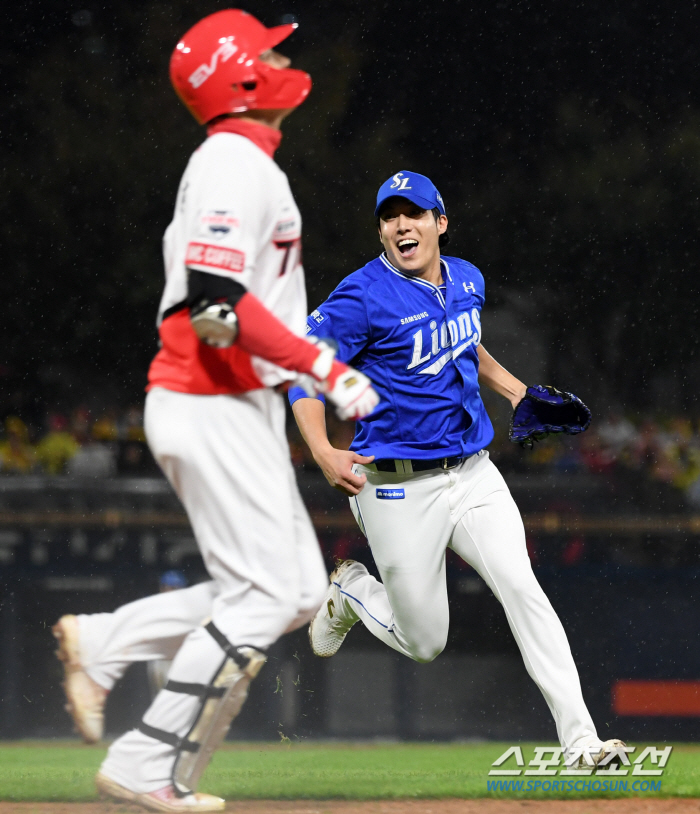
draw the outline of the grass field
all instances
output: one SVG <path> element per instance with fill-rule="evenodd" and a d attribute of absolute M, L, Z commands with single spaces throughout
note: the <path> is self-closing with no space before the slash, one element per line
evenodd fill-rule
<path fill-rule="evenodd" d="M 345 744 L 312 742 L 307 744 L 231 744 L 218 753 L 203 780 L 200 788 L 231 800 L 249 798 L 308 799 L 476 798 L 481 797 L 563 799 L 637 796 L 632 792 L 574 792 L 570 793 L 487 791 L 487 775 L 492 763 L 510 744 Z M 95 799 L 93 777 L 104 755 L 104 748 L 82 746 L 74 742 L 25 742 L 0 745 L 0 801 L 86 801 Z M 663 776 L 660 790 L 640 793 L 644 797 L 700 797 L 700 746 L 686 744 L 675 747 Z M 533 756 L 532 745 L 522 745 L 526 762 Z"/>

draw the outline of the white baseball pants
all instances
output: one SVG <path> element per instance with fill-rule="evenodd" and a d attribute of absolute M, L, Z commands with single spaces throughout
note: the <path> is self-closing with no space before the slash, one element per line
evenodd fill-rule
<path fill-rule="evenodd" d="M 212 581 L 186 589 L 160 594 L 128 604 L 113 613 L 79 617 L 81 650 L 89 676 L 108 689 L 132 661 L 175 657 L 168 677 L 183 683 L 209 684 L 222 665 L 223 651 L 201 624 L 209 617 L 233 646 L 246 645 L 265 650 L 283 634 L 311 620 L 322 601 L 329 583 L 315 533 L 298 491 L 285 434 L 285 413 L 282 397 L 270 390 L 255 391 L 241 396 L 195 396 L 155 388 L 146 398 L 145 429 L 151 450 L 182 501 Z M 134 792 L 145 793 L 169 786 L 176 749 L 135 729 L 118 739 L 111 747 L 101 771 Z M 144 717 L 146 724 L 182 737 L 188 733 L 201 704 L 196 696 L 161 690 Z"/>
<path fill-rule="evenodd" d="M 559 739 L 565 749 L 585 737 L 596 737 L 596 731 L 582 696 L 578 673 L 560 621 L 534 575 L 526 549 L 524 529 L 520 514 L 504 480 L 483 450 L 452 470 L 437 469 L 413 474 L 380 473 L 370 467 L 356 466 L 356 471 L 367 475 L 367 482 L 358 496 L 350 499 L 351 508 L 370 545 L 382 582 L 367 574 L 343 581 L 343 591 L 355 613 L 372 633 L 394 649 L 420 662 L 432 661 L 443 649 L 447 641 L 449 617 L 444 554 L 448 546 L 480 574 L 502 605 L 528 671 L 543 694 L 555 720 Z"/>

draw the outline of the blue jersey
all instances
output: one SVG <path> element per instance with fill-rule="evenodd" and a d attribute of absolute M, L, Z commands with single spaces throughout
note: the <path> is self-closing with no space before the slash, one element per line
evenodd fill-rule
<path fill-rule="evenodd" d="M 338 359 L 369 375 L 381 403 L 367 419 L 357 421 L 352 450 L 381 459 L 424 459 L 471 455 L 491 443 L 494 431 L 481 399 L 477 378 L 479 365 L 477 349 L 481 339 L 481 311 L 484 301 L 484 280 L 477 267 L 459 258 L 441 257 L 444 287 L 410 276 L 396 269 L 383 254 L 343 280 L 328 299 L 307 318 L 307 335 L 336 342 Z M 300 387 L 290 389 L 291 403 L 306 395 Z"/>

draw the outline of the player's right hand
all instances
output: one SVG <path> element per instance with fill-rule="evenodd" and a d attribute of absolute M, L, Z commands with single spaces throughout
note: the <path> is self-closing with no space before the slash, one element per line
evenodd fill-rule
<path fill-rule="evenodd" d="M 358 475 L 353 470 L 354 463 L 365 465 L 370 463 L 374 460 L 374 456 L 364 456 L 352 451 L 335 449 L 330 445 L 321 452 L 314 453 L 314 457 L 330 485 L 347 496 L 353 496 L 359 494 L 367 479 L 365 474 Z"/>
<path fill-rule="evenodd" d="M 370 415 L 379 402 L 379 398 L 368 377 L 356 370 L 335 359 L 335 351 L 323 342 L 319 342 L 320 353 L 313 365 L 312 374 L 317 392 L 323 393 L 336 408 L 336 412 L 342 420 L 356 420 Z"/>

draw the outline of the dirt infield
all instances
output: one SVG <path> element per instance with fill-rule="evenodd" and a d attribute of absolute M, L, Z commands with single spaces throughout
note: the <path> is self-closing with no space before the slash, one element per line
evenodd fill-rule
<path fill-rule="evenodd" d="M 225 809 L 232 814 L 690 814 L 700 813 L 700 799 L 656 799 L 629 798 L 620 800 L 530 801 L 498 800 L 489 799 L 461 800 L 330 801 L 250 801 L 230 802 Z M 0 802 L 0 814 L 114 814 L 143 812 L 140 807 L 106 803 L 22 803 Z"/>

